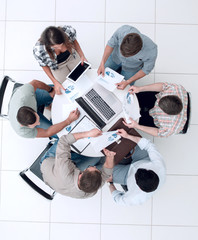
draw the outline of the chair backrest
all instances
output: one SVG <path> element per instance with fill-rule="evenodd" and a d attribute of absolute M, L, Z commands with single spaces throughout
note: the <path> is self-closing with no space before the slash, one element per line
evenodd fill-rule
<path fill-rule="evenodd" d="M 191 111 L 191 104 L 190 95 L 191 94 L 187 93 L 188 98 L 187 111 L 187 120 L 182 131 L 181 130 L 180 134 L 184 134 L 188 132 L 187 131 L 189 126 Z"/>
<path fill-rule="evenodd" d="M 35 191 L 44 197 L 49 200 L 52 200 L 54 197 L 56 192 L 54 190 L 44 183 L 42 175 L 40 168 L 40 163 L 41 159 L 48 150 L 53 144 L 54 143 L 49 142 L 45 149 L 42 152 L 30 167 L 19 173 L 20 175 L 26 183 L 30 185 Z"/>
<path fill-rule="evenodd" d="M 8 108 L 9 102 L 13 92 L 14 87 L 16 82 L 9 77 L 7 76 L 5 76 L 2 81 L 0 88 L 0 116 L 6 118 L 8 115 Z"/>

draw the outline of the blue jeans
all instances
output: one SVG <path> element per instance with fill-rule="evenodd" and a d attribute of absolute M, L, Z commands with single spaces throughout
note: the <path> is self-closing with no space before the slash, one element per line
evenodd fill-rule
<path fill-rule="evenodd" d="M 128 173 L 130 166 L 137 161 L 143 160 L 150 161 L 150 159 L 146 150 L 141 150 L 138 145 L 135 147 L 135 151 L 133 155 L 132 156 L 132 163 L 127 165 L 121 164 L 116 165 L 113 170 L 113 182 L 118 183 L 122 185 L 127 185 L 127 181 Z"/>
<path fill-rule="evenodd" d="M 52 121 L 48 120 L 43 114 L 44 108 L 45 106 L 49 106 L 52 103 L 53 99 L 48 92 L 42 89 L 37 89 L 35 93 L 36 94 L 37 108 L 37 114 L 39 115 L 40 119 L 40 125 L 36 126 L 36 128 L 48 129 L 52 124 Z M 58 138 L 57 134 L 51 137 L 53 137 Z"/>
<path fill-rule="evenodd" d="M 81 155 L 71 151 L 71 160 L 75 163 L 76 167 L 82 171 L 83 171 L 89 166 L 95 166 L 99 161 L 101 157 L 89 157 Z M 45 154 L 42 158 L 40 162 L 40 164 L 47 158 L 51 157 L 55 158 L 56 154 L 56 150 L 58 142 L 58 140 L 56 140 L 56 142 L 51 147 Z"/>
<path fill-rule="evenodd" d="M 137 73 L 138 72 L 129 72 L 122 70 L 122 64 L 117 64 L 113 61 L 112 56 L 113 55 L 110 55 L 105 64 L 105 67 L 108 67 L 116 71 L 121 68 L 121 70 L 120 74 L 123 75 L 125 80 L 127 80 Z M 136 82 L 133 82 L 129 85 L 132 85 Z"/>

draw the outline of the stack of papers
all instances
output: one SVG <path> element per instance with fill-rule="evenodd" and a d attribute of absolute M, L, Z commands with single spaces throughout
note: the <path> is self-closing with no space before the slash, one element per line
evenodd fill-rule
<path fill-rule="evenodd" d="M 105 74 L 103 78 L 102 74 L 99 75 L 96 80 L 97 82 L 98 83 L 108 90 L 112 92 L 116 89 L 116 85 L 114 84 L 121 82 L 124 78 L 124 76 L 111 69 L 109 67 L 105 68 Z"/>

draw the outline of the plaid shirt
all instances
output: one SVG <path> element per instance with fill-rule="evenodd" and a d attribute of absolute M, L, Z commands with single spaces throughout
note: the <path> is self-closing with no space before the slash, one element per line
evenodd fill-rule
<path fill-rule="evenodd" d="M 39 42 L 41 41 L 37 41 L 34 47 L 33 48 L 33 52 L 34 56 L 38 62 L 41 67 L 47 66 L 54 70 L 58 69 L 57 58 L 57 56 L 54 51 L 55 58 L 54 60 L 50 58 L 50 57 L 45 48 L 46 47 Z M 76 31 L 73 27 L 64 25 L 66 26 L 61 27 L 64 32 L 66 33 L 69 38 L 70 41 L 74 42 L 76 39 Z M 74 50 L 73 52 L 73 56 L 75 59 L 76 54 Z"/>
<path fill-rule="evenodd" d="M 149 112 L 149 114 L 153 117 L 155 125 L 160 128 L 159 129 L 158 136 L 163 137 L 167 137 L 173 134 L 178 134 L 183 128 L 186 122 L 187 118 L 187 107 L 188 101 L 187 92 L 184 88 L 183 86 L 175 84 L 164 83 L 163 85 L 163 89 L 160 93 L 156 95 L 157 101 L 156 99 L 155 105 Z M 163 112 L 159 106 L 158 105 L 161 98 L 168 95 L 174 95 L 178 96 L 181 100 L 183 104 L 183 108 L 179 115 L 169 115 Z"/>

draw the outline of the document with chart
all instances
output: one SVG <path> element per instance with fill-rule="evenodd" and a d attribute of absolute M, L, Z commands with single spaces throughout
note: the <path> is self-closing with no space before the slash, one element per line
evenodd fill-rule
<path fill-rule="evenodd" d="M 112 92 L 116 89 L 116 85 L 114 84 L 121 82 L 124 78 L 124 76 L 111 69 L 109 67 L 105 68 L 105 73 L 104 78 L 101 73 L 97 78 L 96 81 L 98 83 L 108 90 Z"/>

